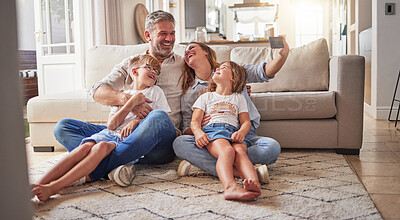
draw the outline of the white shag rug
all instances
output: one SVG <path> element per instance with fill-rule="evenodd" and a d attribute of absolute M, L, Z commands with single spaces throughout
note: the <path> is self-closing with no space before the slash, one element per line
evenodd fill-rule
<path fill-rule="evenodd" d="M 120 187 L 108 180 L 100 181 L 79 186 L 68 187 L 44 203 L 39 202 L 36 198 L 32 200 L 35 210 L 34 219 L 371 219 L 383 219 L 364 187 L 347 163 L 343 156 L 330 151 L 306 150 L 283 150 L 277 162 L 268 166 L 270 177 L 270 183 L 262 185 L 262 195 L 254 202 L 227 201 L 223 199 L 223 189 L 218 179 L 197 169 L 197 176 L 183 177 L 177 177 L 176 170 L 180 160 L 164 165 L 136 165 L 137 176 L 134 181 L 134 185 L 127 187 Z M 30 178 L 31 182 L 38 180 L 61 156 L 30 168 Z"/>

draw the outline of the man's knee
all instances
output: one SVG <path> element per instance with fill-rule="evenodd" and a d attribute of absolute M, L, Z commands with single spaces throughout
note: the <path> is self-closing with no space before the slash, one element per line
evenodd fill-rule
<path fill-rule="evenodd" d="M 71 122 L 72 119 L 63 119 L 59 121 L 58 121 L 55 126 L 53 130 L 54 135 L 58 141 L 58 137 L 62 137 L 60 136 L 65 135 L 63 133 L 68 126 L 68 125 L 72 123 Z"/>
<path fill-rule="evenodd" d="M 162 110 L 157 109 L 150 112 L 148 116 L 146 118 L 146 127 L 147 125 L 148 129 L 152 129 L 156 130 L 163 131 L 163 133 L 168 135 L 171 133 L 175 133 L 175 129 L 174 125 L 172 121 L 166 112 Z"/>
<path fill-rule="evenodd" d="M 152 111 L 148 114 L 150 115 L 150 114 L 154 116 L 155 117 L 160 118 L 169 117 L 167 113 L 165 111 L 158 109 L 156 109 Z"/>

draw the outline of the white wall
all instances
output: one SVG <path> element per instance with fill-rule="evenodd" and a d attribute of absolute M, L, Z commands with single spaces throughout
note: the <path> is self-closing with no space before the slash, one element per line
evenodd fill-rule
<path fill-rule="evenodd" d="M 124 0 L 122 1 L 122 5 L 123 7 L 121 9 L 122 15 L 121 15 L 123 23 L 123 29 L 122 27 L 123 35 L 123 44 L 126 45 L 132 45 L 137 44 L 141 42 L 141 40 L 138 34 L 137 34 L 134 17 L 135 9 L 136 5 L 140 3 L 146 5 L 146 0 Z"/>
<path fill-rule="evenodd" d="M 400 0 L 373 0 L 372 3 L 372 58 L 371 89 L 372 92 L 371 97 L 371 113 L 374 118 L 379 119 L 387 119 L 393 95 L 395 84 L 400 67 L 400 45 L 399 41 L 400 37 Z M 384 9 L 385 3 L 395 3 L 395 15 L 384 15 Z"/>
<path fill-rule="evenodd" d="M 34 15 L 34 9 L 33 11 L 34 5 L 33 0 L 16 0 L 17 12 L 17 22 L 18 44 L 18 50 L 36 50 L 35 38 Z"/>
<path fill-rule="evenodd" d="M 2 30 L 0 37 L 0 67 L 1 65 L 0 74 L 2 78 L 0 81 L 0 103 L 3 103 L 0 112 L 0 138 L 1 142 L 0 153 L 0 172 L 3 178 L 0 189 L 0 219 L 32 219 L 33 210 L 30 198 L 30 191 L 27 168 L 27 162 L 24 135 L 24 126 L 22 110 L 22 99 L 21 92 L 17 70 L 17 45 L 16 12 L 15 1 L 11 0 L 2 0 L 0 3 L 0 26 Z"/>

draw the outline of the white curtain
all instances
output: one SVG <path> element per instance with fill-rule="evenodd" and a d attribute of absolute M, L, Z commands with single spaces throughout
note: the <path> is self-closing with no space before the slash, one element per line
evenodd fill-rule
<path fill-rule="evenodd" d="M 94 41 L 94 45 L 124 45 L 123 32 L 123 24 L 121 9 L 123 6 L 122 0 L 92 0 L 93 23 Z"/>

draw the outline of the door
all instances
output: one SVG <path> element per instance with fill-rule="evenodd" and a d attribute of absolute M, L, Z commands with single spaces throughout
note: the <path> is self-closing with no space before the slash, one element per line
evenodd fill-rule
<path fill-rule="evenodd" d="M 82 60 L 83 56 L 81 52 L 81 34 L 80 7 L 81 1 L 77 0 L 35 0 L 35 13 L 36 47 L 38 75 L 38 83 L 39 95 L 46 95 L 74 90 L 82 88 L 83 82 L 82 78 L 83 74 Z"/>

